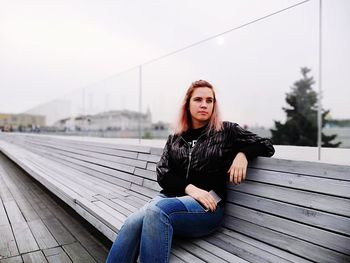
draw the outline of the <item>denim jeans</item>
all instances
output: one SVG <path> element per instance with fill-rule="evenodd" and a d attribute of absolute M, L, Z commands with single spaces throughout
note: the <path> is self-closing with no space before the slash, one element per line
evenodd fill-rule
<path fill-rule="evenodd" d="M 206 211 L 196 200 L 189 196 L 175 197 L 168 197 L 162 194 L 159 194 L 140 209 L 129 216 L 124 223 L 119 232 L 109 252 L 106 263 L 123 263 L 136 262 L 138 255 L 140 255 L 140 263 L 164 263 L 169 262 L 172 240 L 172 236 L 193 237 L 199 237 L 209 234 L 218 228 L 222 221 L 224 212 L 222 207 L 218 205 L 214 212 Z"/>

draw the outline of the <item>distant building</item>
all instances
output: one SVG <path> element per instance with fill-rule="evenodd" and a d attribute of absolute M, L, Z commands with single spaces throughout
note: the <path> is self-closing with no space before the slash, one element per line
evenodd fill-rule
<path fill-rule="evenodd" d="M 61 99 L 57 99 L 52 101 L 51 101 L 35 107 L 25 112 L 27 114 L 41 115 L 46 117 L 46 124 L 47 126 L 51 126 L 56 122 L 61 119 L 69 117 L 71 114 L 71 103 L 69 100 Z"/>
<path fill-rule="evenodd" d="M 72 131 L 81 130 L 97 131 L 114 130 L 118 131 L 129 130 L 137 130 L 139 127 L 140 120 L 141 122 L 142 129 L 152 129 L 152 123 L 151 114 L 149 109 L 146 114 L 133 111 L 125 110 L 115 110 L 101 113 L 94 115 L 84 115 L 78 116 L 74 118 L 66 118 L 58 121 L 53 125 L 60 129 L 68 130 Z"/>
<path fill-rule="evenodd" d="M 35 130 L 36 132 L 41 127 L 45 126 L 45 116 L 36 115 L 24 114 L 10 114 L 0 113 L 0 130 L 5 131 L 31 131 Z"/>

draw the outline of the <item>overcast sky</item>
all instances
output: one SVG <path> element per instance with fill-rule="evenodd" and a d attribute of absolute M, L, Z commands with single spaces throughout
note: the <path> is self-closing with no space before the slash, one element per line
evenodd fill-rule
<path fill-rule="evenodd" d="M 96 1 L 82 0 L 38 1 L 0 0 L 0 112 L 19 113 L 56 98 L 63 98 L 75 102 L 70 114 L 91 113 L 107 110 L 128 108 L 138 110 L 139 71 L 135 70 L 121 75 L 117 73 L 201 40 L 236 27 L 300 2 L 291 0 L 219 1 L 188 0 L 168 1 L 162 0 Z M 296 7 L 176 54 L 143 66 L 143 110 L 150 109 L 154 120 L 172 121 L 187 86 L 195 79 L 206 79 L 216 85 L 223 118 L 243 124 L 272 126 L 274 120 L 284 120 L 283 106 L 285 94 L 300 76 L 300 67 L 307 66 L 312 69 L 311 73 L 317 82 L 314 88 L 318 90 L 318 0 L 312 0 Z M 350 118 L 349 100 L 350 96 L 350 0 L 323 0 L 323 73 L 324 107 L 330 109 L 333 118 Z M 84 100 L 85 108 L 81 105 Z M 85 92 L 80 91 L 85 87 Z"/>

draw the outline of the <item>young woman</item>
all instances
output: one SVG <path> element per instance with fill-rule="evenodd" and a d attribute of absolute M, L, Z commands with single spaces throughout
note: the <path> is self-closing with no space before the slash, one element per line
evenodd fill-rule
<path fill-rule="evenodd" d="M 108 255 L 107 262 L 135 262 L 139 253 L 141 263 L 160 262 L 168 262 L 170 254 L 173 235 L 185 237 L 200 237 L 211 233 L 219 227 L 224 215 L 224 204 L 226 197 L 226 188 L 227 180 L 234 184 L 238 184 L 245 180 L 248 160 L 257 156 L 264 156 L 271 157 L 274 153 L 274 149 L 269 139 L 262 138 L 241 128 L 237 123 L 221 122 L 218 112 L 218 107 L 213 86 L 208 81 L 200 80 L 192 83 L 187 92 L 181 108 L 180 115 L 175 134 L 169 136 L 156 170 L 158 183 L 163 189 L 159 195 L 154 198 L 138 211 L 129 216 L 122 227 Z"/>

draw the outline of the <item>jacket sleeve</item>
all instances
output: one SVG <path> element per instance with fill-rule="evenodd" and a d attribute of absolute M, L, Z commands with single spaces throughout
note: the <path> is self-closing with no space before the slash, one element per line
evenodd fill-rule
<path fill-rule="evenodd" d="M 168 139 L 163 151 L 160 161 L 157 163 L 156 170 L 158 184 L 167 192 L 174 193 L 184 194 L 186 186 L 188 185 L 186 179 L 175 174 L 173 169 L 171 160 L 169 152 L 171 151 L 172 137 L 173 136 L 169 135 Z"/>
<path fill-rule="evenodd" d="M 233 124 L 233 129 L 234 143 L 240 152 L 243 152 L 247 157 L 249 159 L 259 156 L 271 157 L 274 154 L 275 150 L 270 139 L 266 138 L 259 137 L 259 136 L 249 131 L 244 129 L 237 124 Z"/>

